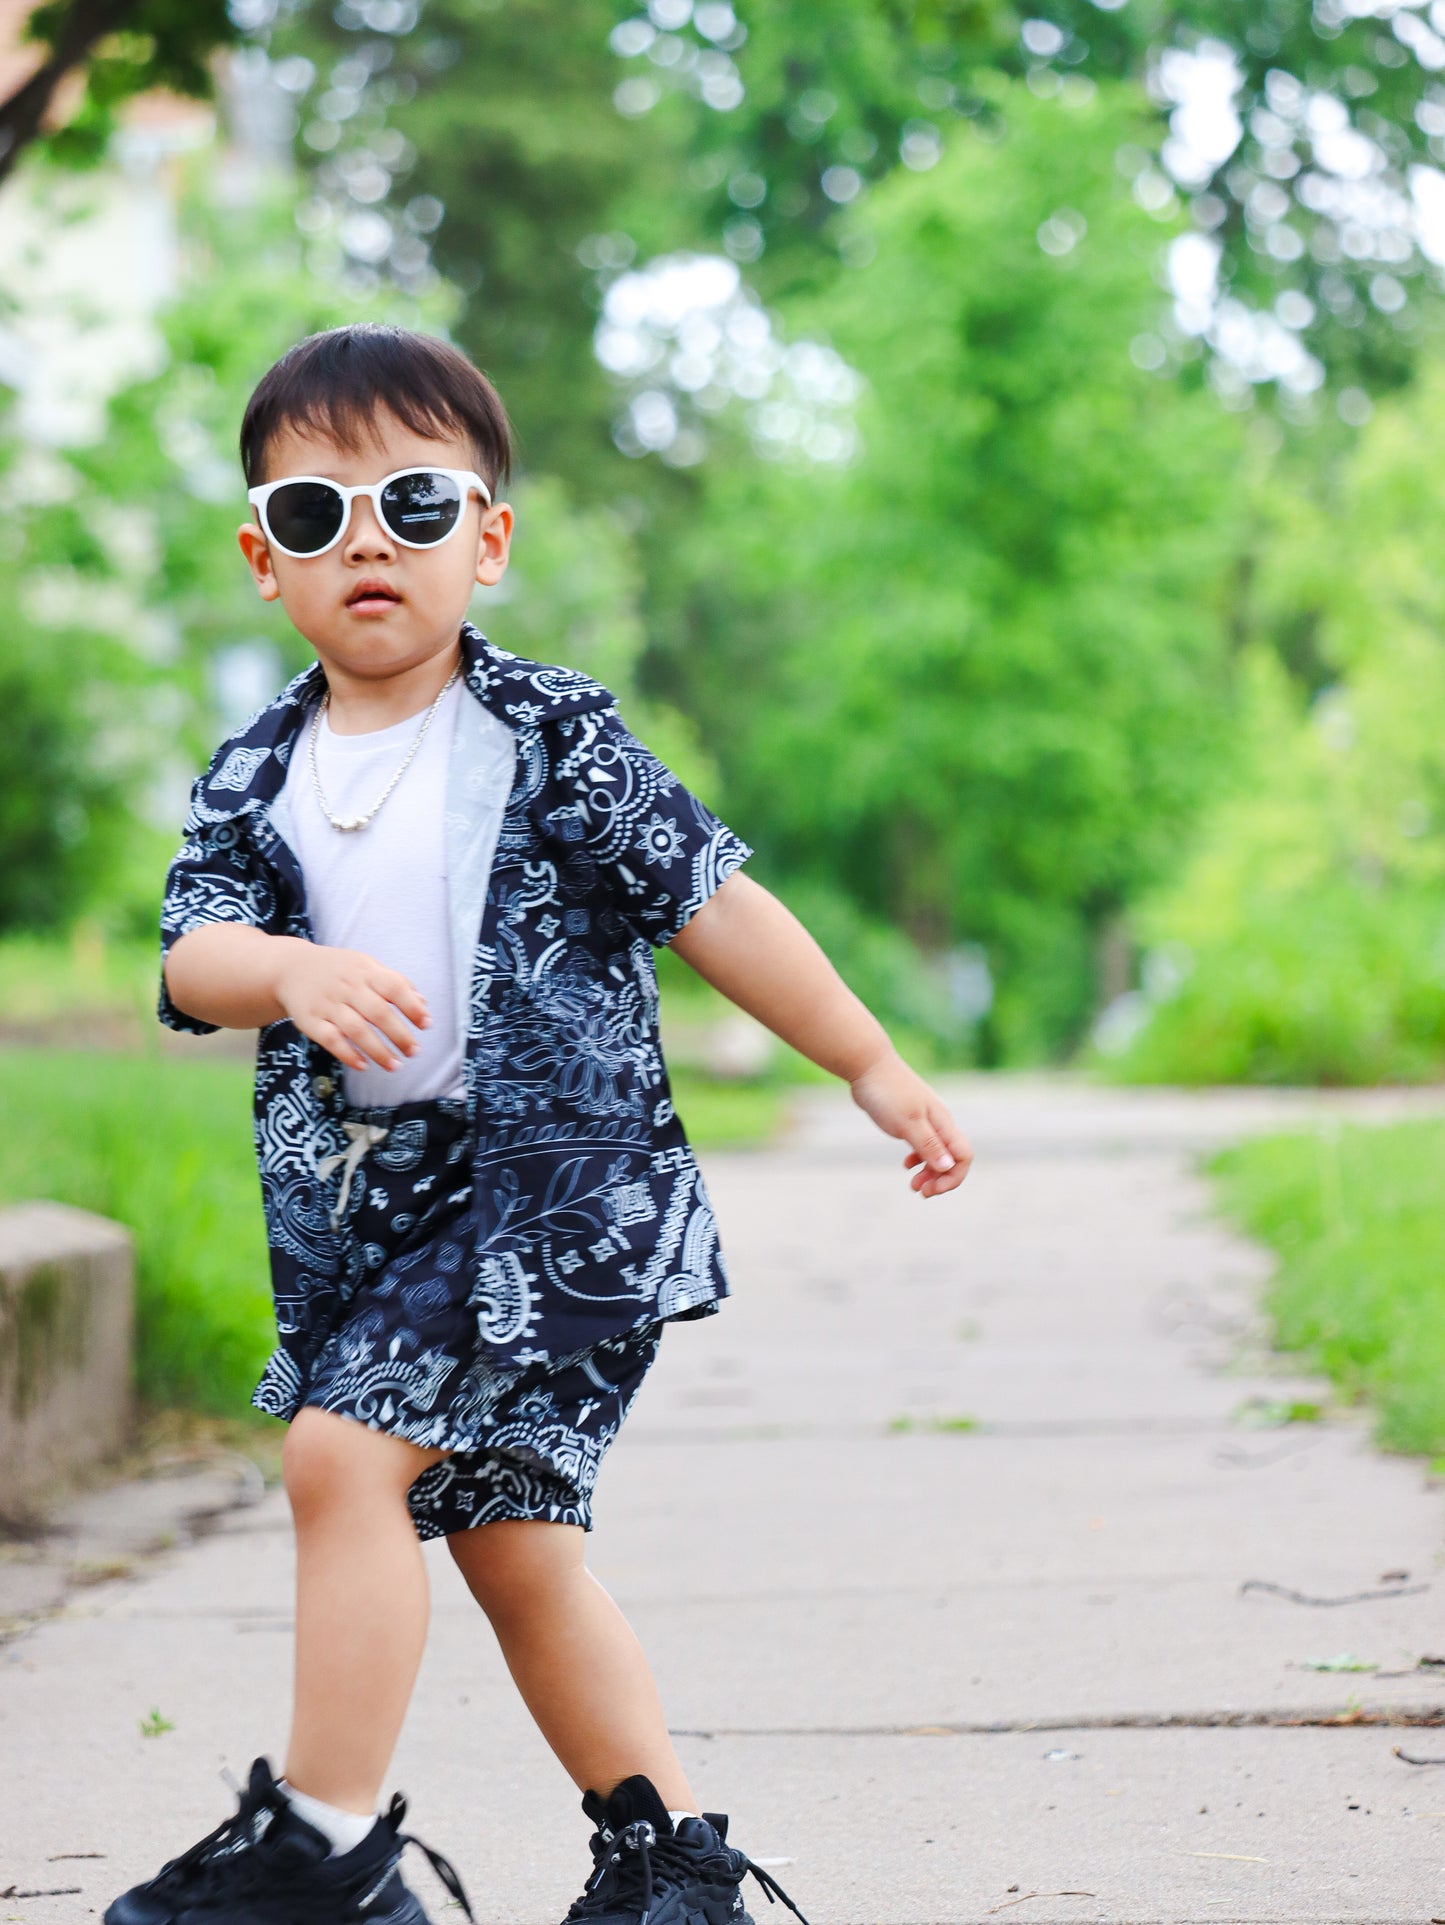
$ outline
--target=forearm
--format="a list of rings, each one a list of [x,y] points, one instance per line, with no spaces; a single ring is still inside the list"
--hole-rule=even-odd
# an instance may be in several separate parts
[[[781,901],[740,872],[727,879],[669,946],[713,986],[804,1056],[850,1083],[892,1049],[885,1029],[841,978],[812,936]]]
[[[198,928],[181,937],[168,952],[163,973],[172,1000],[189,1016],[226,1028],[259,1028],[282,1019],[285,1013],[278,996],[278,980],[288,952],[303,945],[298,938],[271,935],[252,926],[218,922]]]

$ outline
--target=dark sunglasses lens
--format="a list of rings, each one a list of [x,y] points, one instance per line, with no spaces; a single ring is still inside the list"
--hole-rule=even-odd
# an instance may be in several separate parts
[[[270,496],[266,505],[266,518],[275,540],[284,548],[295,554],[305,555],[320,552],[333,540],[341,526],[344,504],[339,490],[317,482],[293,482],[279,487]]]
[[[437,543],[456,527],[464,502],[462,491],[451,477],[434,471],[417,470],[397,477],[382,491],[383,518],[391,532],[403,541],[421,545]]]

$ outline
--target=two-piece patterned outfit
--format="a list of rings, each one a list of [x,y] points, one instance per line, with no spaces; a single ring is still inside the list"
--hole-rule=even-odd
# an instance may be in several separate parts
[[[728,1291],[710,1202],[672,1102],[660,1045],[652,945],[667,943],[752,851],[623,726],[610,692],[581,673],[518,659],[462,624],[463,678],[445,770],[443,841],[452,993],[463,1050],[455,1092],[386,1104],[348,1100],[348,1083],[331,1056],[285,1020],[263,1029],[258,1044],[254,1124],[280,1339],[252,1401],[284,1419],[310,1404],[450,1454],[414,1482],[408,1499],[419,1534],[432,1537],[505,1517],[589,1523],[597,1471],[655,1354],[664,1321],[710,1314]],[[316,941],[297,849],[309,834],[291,758],[303,755],[325,676],[313,664],[221,747],[193,790],[184,843],[171,867],[162,914],[163,948],[208,923],[238,923]],[[208,1032],[172,1003],[162,981],[159,1014],[172,1028]],[[373,1094],[383,1070],[355,1077]]]

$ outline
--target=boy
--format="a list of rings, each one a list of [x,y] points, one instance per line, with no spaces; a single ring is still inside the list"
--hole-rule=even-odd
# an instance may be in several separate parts
[[[745,1925],[743,1877],[774,1883],[726,1840],[726,1819],[699,1811],[635,1636],[582,1561],[596,1474],[671,1320],[712,1314],[727,1291],[709,1199],[671,1102],[659,1047],[651,945],[668,943],[722,992],[836,1075],[882,1130],[907,1142],[913,1189],[937,1196],[963,1180],[971,1152],[942,1101],[905,1065],[790,912],[738,870],[752,852],[623,727],[609,692],[581,673],[521,660],[492,645],[462,618],[475,584],[497,584],[507,565],[513,511],[494,496],[508,471],[509,430],[499,397],[463,355],[423,335],[365,324],[305,339],[265,376],[247,408],[240,443],[254,516],[238,537],[263,600],[279,599],[318,659],[220,749],[196,788],[163,906],[162,1020],[179,1029],[258,1028],[255,1124],[280,1338],[253,1402],[291,1421],[282,1459],[297,1537],[295,1697],[283,1778],[258,1759],[234,1818],[108,1909],[107,1925],[426,1925],[400,1874],[402,1801],[376,1806],[422,1653],[428,1611],[421,1538],[441,1535],[496,1632],[519,1690],[595,1822],[593,1876],[569,1917],[614,1925]],[[427,1854],[465,1907],[454,1872]]]

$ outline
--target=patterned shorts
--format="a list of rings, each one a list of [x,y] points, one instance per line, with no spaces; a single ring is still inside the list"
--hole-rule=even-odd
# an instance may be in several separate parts
[[[447,1099],[346,1112],[352,1151],[324,1173],[333,1183],[333,1205],[357,1284],[310,1370],[300,1401],[450,1455],[418,1476],[407,1496],[418,1535],[429,1539],[505,1518],[545,1520],[592,1527],[591,1502],[598,1471],[658,1349],[661,1324],[603,1342],[582,1353],[498,1374],[476,1344],[477,1314],[469,1308],[468,1240],[472,1143],[463,1100]]]

